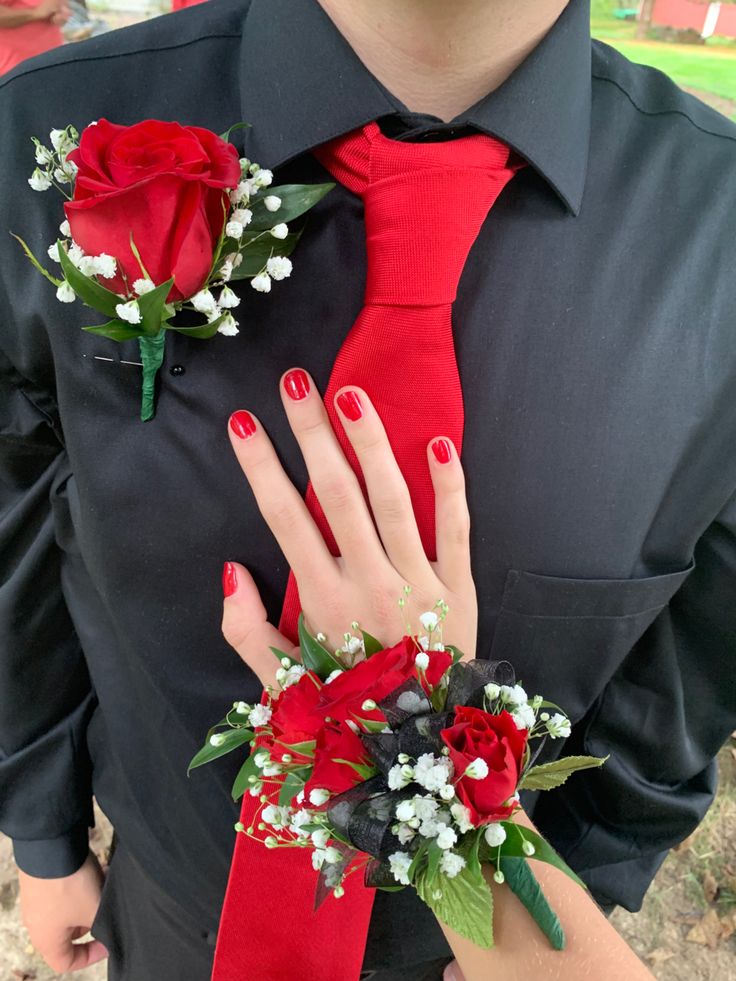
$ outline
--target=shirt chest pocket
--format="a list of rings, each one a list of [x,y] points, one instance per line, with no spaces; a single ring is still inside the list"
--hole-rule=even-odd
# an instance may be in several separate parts
[[[635,644],[676,592],[696,565],[692,560],[687,567],[674,572],[636,579],[575,579],[541,575],[513,569],[507,573],[501,607],[490,653],[491,660],[509,660],[530,697],[538,693],[562,706],[573,722],[583,717]]]

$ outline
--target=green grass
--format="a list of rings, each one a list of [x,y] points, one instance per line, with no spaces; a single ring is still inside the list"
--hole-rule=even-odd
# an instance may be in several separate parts
[[[721,38],[710,39],[703,45],[677,44],[653,41],[635,41],[636,25],[635,21],[622,21],[613,17],[616,0],[591,0],[591,28],[593,36],[602,40],[614,47],[633,62],[649,65],[667,73],[679,86],[695,88],[718,97],[736,101],[736,42]],[[736,110],[730,113],[732,119],[736,120]]]

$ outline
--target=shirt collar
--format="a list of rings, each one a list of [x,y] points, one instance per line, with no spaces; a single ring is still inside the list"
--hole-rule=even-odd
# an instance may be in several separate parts
[[[252,125],[245,132],[245,154],[265,166],[276,167],[322,143],[381,116],[400,112],[405,107],[381,86],[355,54],[316,0],[252,0],[246,14],[241,55],[241,93],[242,119]],[[457,117],[454,123],[471,125],[508,143],[546,180],[574,215],[579,214],[587,169],[591,105],[590,0],[571,0],[541,42],[503,84]]]

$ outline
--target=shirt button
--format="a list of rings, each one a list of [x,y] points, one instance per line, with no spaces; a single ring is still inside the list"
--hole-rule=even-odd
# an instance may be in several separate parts
[[[170,369],[170,374],[174,376],[179,376],[185,374],[185,367],[177,364],[178,365],[173,365]]]

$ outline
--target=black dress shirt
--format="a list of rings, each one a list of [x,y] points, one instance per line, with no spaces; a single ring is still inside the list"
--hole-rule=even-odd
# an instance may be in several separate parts
[[[529,163],[501,194],[470,253],[453,311],[466,421],[464,460],[472,521],[472,558],[480,602],[479,653],[512,661],[525,687],[567,707],[575,729],[563,751],[611,755],[603,770],[578,774],[557,791],[524,800],[534,819],[601,899],[635,910],[665,853],[696,827],[714,797],[716,752],[736,723],[734,673],[736,630],[736,433],[735,336],[736,126],[651,68],[635,65],[590,35],[588,0],[572,0],[547,35],[505,83],[451,123],[411,114],[371,76],[314,0],[211,0],[205,4],[46,53],[19,66],[0,82],[0,363],[2,367],[2,587],[0,591],[0,827],[14,839],[18,864],[34,875],[71,873],[83,860],[93,792],[136,859],[207,927],[215,930],[228,870],[238,809],[229,799],[236,755],[185,776],[187,763],[228,702],[259,696],[257,682],[220,635],[223,560],[240,560],[255,574],[272,619],[277,620],[289,572],[232,454],[225,425],[234,408],[250,408],[262,419],[300,489],[307,477],[280,404],[278,378],[288,366],[305,366],[324,390],[336,353],[360,309],[366,271],[361,201],[339,185],[312,211],[289,278],[265,296],[238,282],[240,334],[205,341],[169,334],[153,422],[139,422],[140,368],[136,341],[117,344],[79,329],[96,318],[78,302],[62,305],[7,232],[17,232],[43,258],[61,219],[61,197],[29,189],[34,136],[73,121],[78,129],[102,116],[127,125],[151,116],[222,130],[242,119],[253,126],[236,134],[241,152],[276,171],[276,183],[328,180],[310,149],[373,118],[405,138],[449,137],[469,126],[509,142]],[[445,949],[430,916],[405,894],[379,894],[369,950],[372,966],[438,957]]]

